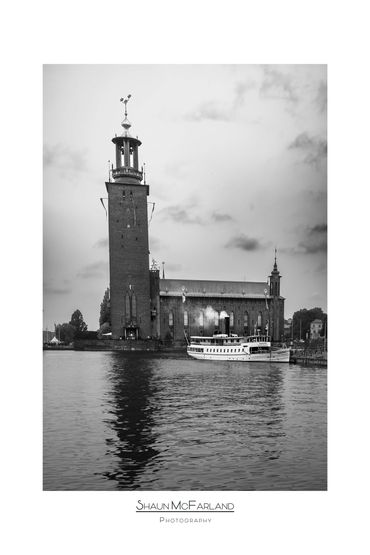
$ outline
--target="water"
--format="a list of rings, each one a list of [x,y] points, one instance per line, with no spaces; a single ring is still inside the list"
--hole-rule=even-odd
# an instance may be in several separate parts
[[[44,490],[325,490],[327,486],[327,423],[326,369],[279,364],[196,361],[184,355],[95,352],[54,351],[44,353]]]

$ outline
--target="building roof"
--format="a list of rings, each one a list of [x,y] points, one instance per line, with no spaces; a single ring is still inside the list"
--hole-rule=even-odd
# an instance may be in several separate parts
[[[270,299],[269,290],[269,285],[265,282],[245,282],[202,280],[172,279],[160,279],[160,295],[164,297],[169,296],[182,296],[184,292],[186,297],[207,297],[234,298],[265,298],[265,294]]]
[[[311,325],[314,324],[321,324],[323,323],[321,319],[316,319],[312,321],[311,324]]]

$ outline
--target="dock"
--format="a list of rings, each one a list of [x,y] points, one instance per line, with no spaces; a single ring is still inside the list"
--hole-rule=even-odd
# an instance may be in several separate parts
[[[295,364],[307,365],[314,366],[327,367],[327,351],[317,352],[311,352],[308,350],[299,352],[291,351],[290,359],[290,363]]]

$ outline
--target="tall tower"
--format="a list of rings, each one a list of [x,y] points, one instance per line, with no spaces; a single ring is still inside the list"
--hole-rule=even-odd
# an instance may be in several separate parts
[[[284,298],[280,294],[280,284],[281,276],[277,266],[276,256],[277,252],[275,247],[275,257],[273,269],[270,276],[270,295],[272,299],[271,306],[271,326],[270,331],[272,338],[272,340],[276,342],[281,340],[284,332]]]
[[[109,207],[109,248],[110,270],[110,298],[112,334],[113,338],[145,338],[151,336],[149,260],[147,203],[148,185],[142,184],[143,172],[139,170],[138,150],[141,143],[139,139],[131,136],[130,131],[131,124],[127,118],[127,103],[131,95],[125,99],[121,99],[125,107],[125,117],[121,124],[124,130],[121,136],[114,136],[116,168],[112,168],[112,176],[113,180],[106,183]]]

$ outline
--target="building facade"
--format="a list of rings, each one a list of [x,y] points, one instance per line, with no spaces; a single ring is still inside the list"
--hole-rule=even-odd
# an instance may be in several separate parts
[[[277,267],[276,256],[269,282],[244,282],[178,279],[161,279],[159,269],[154,262],[149,269],[148,222],[147,197],[149,193],[149,187],[139,166],[139,149],[141,142],[130,134],[131,125],[127,117],[127,98],[125,102],[125,117],[122,122],[123,134],[112,139],[115,146],[115,169],[112,165],[111,178],[106,184],[108,196],[111,325],[113,338],[131,339],[144,339],[153,338],[163,341],[185,342],[185,336],[198,335],[210,335],[217,331],[224,331],[224,315],[229,316],[230,332],[240,335],[248,335],[258,333],[269,333],[274,341],[282,340],[284,332],[284,299],[280,294],[280,274]]]
[[[318,339],[321,335],[321,333],[323,329],[323,321],[320,319],[314,319],[310,324],[310,338],[313,339]]]

